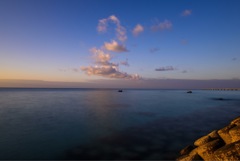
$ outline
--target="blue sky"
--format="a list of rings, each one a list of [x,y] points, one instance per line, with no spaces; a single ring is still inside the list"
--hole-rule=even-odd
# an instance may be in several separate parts
[[[240,79],[240,10],[240,0],[234,0],[195,0],[174,0],[170,1],[146,0],[77,0],[0,0],[0,79],[14,79],[71,82],[89,82],[97,80],[115,81],[126,80],[139,81],[137,80],[176,79],[205,80],[219,79],[224,80]]]

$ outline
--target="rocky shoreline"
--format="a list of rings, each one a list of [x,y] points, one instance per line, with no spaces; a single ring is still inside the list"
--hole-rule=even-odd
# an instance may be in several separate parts
[[[235,161],[240,161],[240,117],[235,118],[230,124],[223,128],[218,130],[215,130],[208,134],[196,140],[193,145],[190,145],[186,147],[180,151],[180,157],[177,158],[177,161],[191,161],[195,160],[216,161],[224,161],[228,160]]]

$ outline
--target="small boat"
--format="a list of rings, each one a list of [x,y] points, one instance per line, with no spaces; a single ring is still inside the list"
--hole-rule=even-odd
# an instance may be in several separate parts
[[[123,90],[118,90],[118,92],[123,92]]]
[[[192,93],[192,91],[188,91],[187,93]]]

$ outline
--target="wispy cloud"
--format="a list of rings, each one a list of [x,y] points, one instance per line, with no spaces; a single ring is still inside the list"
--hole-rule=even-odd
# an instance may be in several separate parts
[[[74,72],[79,72],[81,70],[78,68],[72,68],[71,70]]]
[[[159,48],[155,47],[156,48],[151,48],[149,51],[152,53],[154,53],[160,50]]]
[[[116,41],[115,42],[114,40],[110,43],[105,42],[104,44],[104,48],[108,50],[108,51],[119,52],[127,52],[128,51],[125,46],[120,44]]]
[[[238,59],[235,57],[231,59],[233,60],[231,61],[236,61]]]
[[[172,71],[177,69],[171,66],[167,66],[165,67],[160,67],[155,69],[155,71]]]
[[[185,16],[190,16],[192,14],[192,10],[188,9],[184,10],[181,14],[181,15],[187,17]]]
[[[67,72],[72,71],[73,72],[77,72],[81,71],[80,68],[66,68],[64,69],[57,69],[61,72]]]
[[[183,70],[182,73],[187,73],[188,71],[187,70]]]
[[[152,31],[159,31],[168,30],[172,29],[172,25],[173,26],[171,22],[172,21],[166,20],[162,21],[164,22],[157,22],[157,24],[153,25],[151,28]]]
[[[107,18],[99,20],[99,22],[97,28],[98,32],[105,32],[107,31],[108,23],[109,22],[111,22],[115,24],[116,26],[116,33],[118,40],[122,41],[123,42],[127,40],[126,30],[123,26],[122,27],[120,22],[119,19],[114,15],[112,15]]]
[[[144,27],[142,25],[138,24],[137,24],[133,30],[132,32],[134,36],[137,36],[144,31]]]
[[[98,32],[106,32],[107,30],[107,23],[108,19],[103,19],[99,20],[99,22],[97,28]]]
[[[128,59],[125,61],[120,62],[120,64],[126,66],[130,66],[128,62]]]

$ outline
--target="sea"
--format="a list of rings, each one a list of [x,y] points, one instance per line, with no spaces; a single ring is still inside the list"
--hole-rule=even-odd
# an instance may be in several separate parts
[[[83,159],[122,160],[126,159],[143,160],[174,160],[179,155],[179,151],[185,147],[192,144],[196,139],[209,133],[214,130],[219,129],[229,124],[229,122],[240,115],[240,91],[227,91],[193,90],[191,94],[184,90],[154,90],[124,89],[122,93],[115,89],[76,89],[22,88],[0,88],[0,160],[58,160]]]

